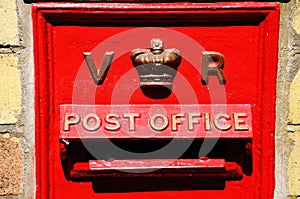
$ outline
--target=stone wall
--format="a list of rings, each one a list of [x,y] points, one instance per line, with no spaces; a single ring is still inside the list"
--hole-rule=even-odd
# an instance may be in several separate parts
[[[0,192],[1,198],[34,198],[35,183],[34,174],[34,134],[33,123],[34,119],[33,92],[33,69],[32,46],[32,38],[30,6],[25,4],[19,0],[1,0],[0,3]]]
[[[0,197],[7,198],[35,198],[35,178],[34,155],[34,109],[33,56],[32,37],[31,16],[30,5],[24,4],[22,0],[0,0],[0,95]],[[276,181],[275,194],[274,198],[280,199],[289,198],[300,198],[300,70],[300,4],[297,0],[292,0],[287,3],[281,3],[281,9],[278,74],[277,81],[277,108],[276,131],[276,158],[275,171]]]
[[[300,115],[300,74],[299,70],[300,66],[300,2],[293,0],[288,3],[281,3],[280,33],[279,46],[279,58],[277,80],[277,86],[276,129],[276,153],[275,176],[276,181],[275,194],[275,198],[279,199],[286,198],[300,198]]]

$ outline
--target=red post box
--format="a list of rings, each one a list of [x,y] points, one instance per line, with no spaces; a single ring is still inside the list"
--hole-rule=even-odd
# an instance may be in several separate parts
[[[275,100],[279,6],[275,3],[258,3],[251,2],[237,3],[179,3],[33,3],[36,92],[36,152],[37,174],[37,198],[237,198],[272,198],[274,186],[274,146]]]

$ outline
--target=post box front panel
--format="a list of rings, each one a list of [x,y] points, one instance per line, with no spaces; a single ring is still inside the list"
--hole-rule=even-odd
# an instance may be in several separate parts
[[[275,87],[277,56],[278,13],[278,5],[274,3],[216,3],[212,4],[190,3],[157,3],[151,4],[99,3],[74,4],[70,3],[39,3],[33,5],[36,82],[36,141],[37,163],[37,198],[184,198],[272,198],[274,183],[274,135]],[[123,107],[127,106],[140,111],[155,105],[165,106],[171,110],[180,105],[185,106],[196,105],[205,106],[220,104],[236,107],[241,106],[241,110],[252,116],[248,121],[252,129],[245,133],[241,131],[235,135],[233,130],[220,136],[220,140],[231,139],[252,139],[250,172],[242,174],[242,179],[235,181],[228,181],[219,187],[217,181],[205,178],[205,182],[194,180],[180,181],[176,173],[167,178],[154,178],[144,177],[141,181],[139,175],[113,183],[113,177],[94,181],[68,180],[62,167],[62,141],[69,142],[70,133],[61,134],[64,125],[62,115],[67,113],[68,107],[98,105],[98,113],[111,105]],[[164,97],[149,96],[140,88],[141,80],[130,58],[133,49],[149,49],[151,40],[158,38],[163,42],[165,49],[178,49],[182,58],[172,85],[171,92]],[[208,75],[208,82],[203,83],[203,61],[205,52],[217,52],[224,56],[224,65],[222,69],[226,82],[220,82],[218,75]],[[102,83],[98,86],[93,79],[84,56],[86,52],[90,53],[95,65],[99,68],[106,52],[114,52],[113,59]],[[111,138],[118,138],[118,134],[111,132]],[[156,181],[161,181],[164,185],[156,186]],[[83,138],[89,139],[94,137],[89,134]],[[90,164],[97,163],[97,160],[90,160]],[[232,108],[232,113],[239,109]],[[72,131],[76,138],[76,130]],[[177,186],[186,183],[186,186]],[[147,182],[145,186],[142,182]]]

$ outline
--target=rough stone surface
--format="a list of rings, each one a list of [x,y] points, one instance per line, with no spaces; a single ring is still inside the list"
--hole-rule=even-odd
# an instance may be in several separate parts
[[[33,37],[31,11],[31,4],[26,4],[21,1],[17,0],[17,10],[19,18],[19,29],[20,43],[19,62],[19,66],[21,75],[22,101],[22,113],[18,121],[17,125],[21,125],[20,137],[22,137],[24,154],[24,159],[23,163],[24,167],[24,175],[23,194],[15,197],[19,198],[29,199],[34,199],[36,194],[36,180],[35,175],[36,171],[35,166],[35,137],[34,124],[35,120],[34,97],[34,80],[33,47]]]
[[[289,122],[292,124],[300,124],[300,71],[299,71],[293,81],[290,88],[290,96],[289,98],[290,102],[289,106],[290,106],[289,118]],[[300,19],[299,20],[300,22]],[[300,167],[300,164],[299,165]]]
[[[0,124],[12,124],[17,122],[17,120],[18,116],[21,111],[21,84],[20,75],[17,67],[18,65],[18,58],[14,56],[8,56],[4,55],[6,56],[0,56],[0,112]]]
[[[300,6],[298,5],[297,9],[295,11],[293,21],[293,27],[297,33],[298,34],[300,34]]]
[[[289,105],[290,101],[288,97],[297,91],[289,90],[300,67],[300,37],[296,31],[296,23],[292,22],[296,20],[297,16],[296,10],[300,7],[299,3],[295,0],[292,0],[287,3],[281,3],[280,31],[279,36],[279,56],[277,80],[276,117],[276,134],[275,138],[276,142],[275,167],[275,189],[274,198],[278,199],[293,198],[297,198],[300,194],[294,191],[297,189],[294,179],[299,179],[296,170],[300,165],[296,166],[293,162],[295,150],[298,150],[296,141],[298,134],[294,134],[296,126],[289,121],[290,112],[294,110],[295,107]]]
[[[289,160],[289,176],[291,177],[289,181],[290,193],[290,195],[292,195],[296,196],[300,194],[299,191],[300,193],[300,131],[295,131],[294,133],[290,135],[292,140],[294,140],[294,146],[293,150],[290,155]]]
[[[22,194],[23,174],[23,157],[21,143],[20,139],[13,137],[12,137],[8,134],[0,134],[0,160],[1,158],[0,165],[0,195],[15,195]]]
[[[0,45],[5,46],[15,46],[19,44],[18,29],[18,21],[16,9],[16,0],[1,0],[0,3],[0,20]]]
[[[292,27],[294,31],[290,37],[294,40],[290,45],[292,53],[290,57],[291,66],[294,69],[291,74],[293,78],[290,88],[289,103],[289,117],[287,123],[289,124],[287,129],[289,133],[289,136],[293,143],[291,150],[291,153],[289,159],[289,168],[288,172],[289,180],[289,191],[290,197],[296,198],[300,197],[300,69],[299,71],[300,65],[300,3],[297,1],[295,5],[295,10],[292,22]]]
[[[299,196],[300,198],[300,124],[300,89],[300,73],[299,71],[291,85],[290,90],[290,105],[289,120],[290,124],[287,130],[291,133],[289,134],[291,141],[292,139],[293,143],[292,151],[289,157],[289,168],[288,172],[289,180],[289,186],[290,196],[295,198]]]

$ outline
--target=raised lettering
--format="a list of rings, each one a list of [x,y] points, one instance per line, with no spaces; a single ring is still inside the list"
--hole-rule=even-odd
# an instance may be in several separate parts
[[[170,128],[174,131],[178,131],[178,125],[182,124],[182,120],[177,118],[183,118],[184,116],[184,114],[183,113],[179,113],[177,114],[172,115],[172,128]]]
[[[112,131],[116,131],[120,129],[121,125],[119,121],[117,120],[121,117],[117,114],[111,113],[106,115],[106,120],[105,118],[106,123],[108,123],[104,128],[107,130]]]
[[[198,124],[199,122],[198,118],[199,119],[201,115],[201,113],[188,113],[188,130],[194,130],[194,124]],[[195,118],[196,116],[197,118],[197,119]]]
[[[123,118],[129,118],[129,129],[130,131],[134,131],[135,129],[135,118],[140,118],[141,116],[141,114],[139,113],[125,113],[124,115],[123,113]]]
[[[204,113],[204,117],[205,129],[206,131],[210,131],[211,129],[210,114],[211,113]]]
[[[82,124],[85,129],[89,131],[93,131],[99,129],[101,125],[101,121],[99,117],[95,114],[94,113],[90,113],[88,114],[83,117]],[[93,123],[89,121],[92,121],[90,120],[94,121]]]
[[[219,80],[219,84],[224,85],[226,81],[225,77],[222,70],[224,67],[224,57],[221,53],[217,52],[209,52],[206,51],[202,52],[202,83],[203,85],[207,85],[208,83],[208,76],[214,75],[212,76],[217,76]]]
[[[102,61],[102,63],[98,71],[92,57],[92,53],[90,52],[84,52],[84,58],[86,63],[88,67],[95,84],[100,85],[102,85],[111,64],[114,56],[114,52],[106,52]]]
[[[156,131],[162,131],[166,129],[169,123],[168,118],[163,114],[154,114],[149,120],[149,124],[152,129]],[[157,121],[159,117],[163,122],[161,126],[160,124],[160,126],[156,124],[156,119]]]
[[[217,129],[224,131],[229,130],[232,126],[232,125],[228,123],[226,125],[223,121],[222,123],[220,122],[222,118],[226,120],[229,120],[230,118],[231,117],[227,114],[223,113],[218,113],[220,114],[215,115],[214,120],[214,124]]]
[[[233,113],[234,119],[234,129],[238,131],[248,131],[249,129],[249,128],[244,119],[245,118],[247,117],[247,113]]]
[[[80,119],[80,116],[78,114],[72,113],[68,113],[70,114],[66,114],[64,120],[64,131],[69,131],[70,129],[70,125],[74,125],[79,123]]]

